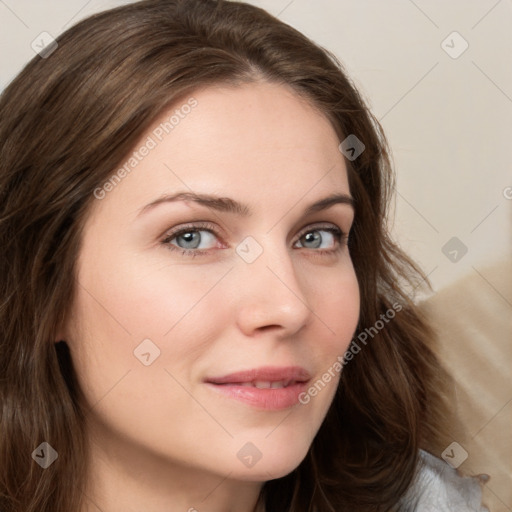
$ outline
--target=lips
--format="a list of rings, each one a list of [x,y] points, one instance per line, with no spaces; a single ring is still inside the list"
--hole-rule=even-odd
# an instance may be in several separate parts
[[[310,379],[310,375],[304,368],[296,366],[288,367],[263,367],[229,374],[224,376],[207,378],[206,381],[215,384],[225,384],[258,382],[269,382],[292,381],[304,382]]]
[[[295,366],[287,367],[263,367],[216,377],[205,378],[205,383],[212,389],[228,397],[245,403],[257,408],[269,410],[278,410],[293,406],[298,402],[298,397],[305,388],[311,377],[308,371],[301,367]]]

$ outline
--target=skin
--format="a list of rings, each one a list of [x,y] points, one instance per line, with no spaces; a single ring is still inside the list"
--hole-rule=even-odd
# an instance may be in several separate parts
[[[289,474],[302,461],[332,402],[339,374],[306,405],[299,404],[281,411],[266,411],[218,394],[205,385],[202,379],[263,366],[303,366],[316,382],[348,347],[359,317],[359,289],[347,246],[317,224],[337,227],[348,234],[355,214],[349,204],[337,204],[321,212],[305,215],[305,207],[336,192],[350,194],[344,160],[338,149],[339,139],[326,117],[284,85],[257,82],[236,87],[218,86],[196,91],[197,106],[102,200],[95,199],[84,229],[83,243],[77,264],[77,286],[73,310],[60,338],[68,342],[79,380],[91,409],[86,421],[91,445],[91,473],[83,489],[87,498],[85,512],[172,512],[176,511],[253,512],[263,482]],[[243,202],[253,211],[251,217],[219,211],[187,201],[163,203],[140,214],[142,208],[163,195],[180,191],[213,194]],[[172,229],[200,221],[212,223],[217,235],[200,230],[201,243],[194,251],[204,253],[193,257],[179,251],[191,237],[168,239]],[[248,235],[257,241],[263,252],[254,262],[248,264],[235,250]],[[146,367],[133,353],[144,339],[149,339],[160,349],[160,356]],[[254,443],[263,457],[250,469],[236,455],[247,442]],[[141,146],[153,129],[177,108],[175,104],[141,139]],[[310,242],[312,234],[320,237],[321,248]],[[320,255],[321,249],[334,251]]]

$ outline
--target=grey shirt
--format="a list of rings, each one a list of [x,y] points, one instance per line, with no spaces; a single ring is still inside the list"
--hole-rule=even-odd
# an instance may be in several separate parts
[[[457,471],[444,461],[424,451],[421,451],[421,464],[414,483],[400,502],[399,512],[489,512],[487,508],[482,505],[482,488],[478,477],[464,477],[459,475]]]

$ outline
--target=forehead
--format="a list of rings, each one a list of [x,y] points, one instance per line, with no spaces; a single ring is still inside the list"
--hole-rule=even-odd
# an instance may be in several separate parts
[[[155,199],[155,193],[169,193],[176,189],[232,195],[251,204],[251,195],[269,204],[283,204],[283,194],[297,200],[309,191],[317,188],[317,195],[338,191],[349,192],[344,159],[338,148],[339,140],[328,118],[286,85],[258,82],[235,86],[216,86],[198,90],[166,109],[143,135],[122,164],[130,172],[105,199],[135,206]]]
[[[200,90],[193,94],[196,105],[188,114],[184,115],[169,133],[162,134],[163,138],[167,139],[166,135],[174,135],[166,142],[177,149],[185,143],[190,148],[200,144],[201,153],[197,157],[207,152],[212,157],[229,159],[234,154],[242,158],[250,152],[262,159],[268,156],[278,158],[281,153],[296,154],[298,159],[310,156],[318,160],[318,152],[332,152],[338,145],[337,137],[327,117],[287,85],[263,82],[256,82],[235,86],[218,85]],[[160,116],[148,133],[157,134],[167,127],[166,123],[173,118],[178,121],[172,114],[184,110],[188,99],[184,98]],[[195,155],[188,153],[189,158]],[[222,152],[223,148],[230,152]]]

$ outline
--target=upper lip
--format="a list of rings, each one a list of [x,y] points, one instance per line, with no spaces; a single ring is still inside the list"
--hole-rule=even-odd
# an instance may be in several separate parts
[[[278,367],[272,367],[268,366],[242,371],[232,373],[218,377],[209,377],[204,380],[208,383],[219,384],[227,384],[248,383],[257,381],[262,382],[278,382],[282,381],[305,382],[311,378],[309,372],[303,368],[298,366]]]

